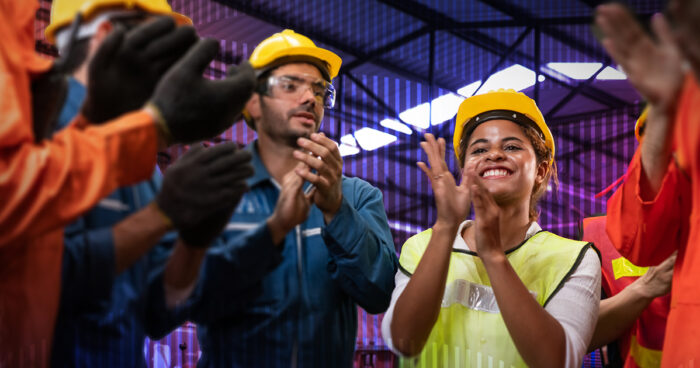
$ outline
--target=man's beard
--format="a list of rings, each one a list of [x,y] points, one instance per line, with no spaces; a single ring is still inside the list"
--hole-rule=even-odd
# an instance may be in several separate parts
[[[264,128],[268,135],[276,141],[295,149],[300,148],[297,142],[299,138],[303,138],[310,139],[310,135],[315,132],[320,128],[320,119],[317,113],[307,106],[300,106],[285,113],[279,113],[271,109],[267,109],[261,98],[261,106],[262,106],[267,127]],[[313,132],[306,130],[298,130],[291,128],[291,119],[297,112],[308,112],[314,115],[315,128]],[[284,127],[278,126],[283,121],[286,123]]]
[[[310,139],[310,137],[311,133],[307,132],[303,132],[293,131],[289,130],[291,131],[285,132],[287,134],[282,134],[282,138],[285,142],[285,144],[293,148],[300,148],[298,144],[298,140],[299,138],[303,138]]]

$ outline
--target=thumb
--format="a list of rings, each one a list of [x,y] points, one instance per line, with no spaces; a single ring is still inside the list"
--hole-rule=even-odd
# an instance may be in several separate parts
[[[245,61],[239,65],[229,67],[227,73],[227,77],[221,82],[229,93],[233,94],[249,96],[255,87],[256,79],[254,70],[248,61]]]

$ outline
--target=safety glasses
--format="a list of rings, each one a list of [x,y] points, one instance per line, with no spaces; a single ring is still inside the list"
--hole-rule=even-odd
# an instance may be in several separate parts
[[[271,76],[267,78],[266,93],[272,97],[277,98],[281,98],[291,100],[297,100],[308,90],[310,90],[318,102],[328,109],[333,108],[335,101],[335,89],[332,84],[322,79],[305,74],[299,74],[295,75],[281,75]]]

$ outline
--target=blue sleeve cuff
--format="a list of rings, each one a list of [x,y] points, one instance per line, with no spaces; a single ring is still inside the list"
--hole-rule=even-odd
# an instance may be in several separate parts
[[[340,208],[330,223],[325,226],[322,230],[322,236],[330,252],[339,256],[355,252],[356,244],[360,244],[366,233],[371,230],[366,228],[364,221],[360,216],[357,210],[353,208],[344,196],[343,197]]]
[[[115,255],[112,228],[108,227],[77,234],[73,236],[66,236],[63,260],[62,285],[62,303],[66,306],[83,304],[87,299],[91,302],[110,298],[115,275]]]

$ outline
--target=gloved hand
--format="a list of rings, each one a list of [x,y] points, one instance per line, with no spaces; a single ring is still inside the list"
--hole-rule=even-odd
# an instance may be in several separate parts
[[[177,142],[183,143],[206,139],[221,133],[232,125],[237,119],[253,91],[256,81],[254,71],[247,61],[236,67],[230,67],[224,80],[209,80],[202,77],[202,73],[216,55],[219,48],[218,42],[210,38],[200,41],[180,60],[168,71],[158,85],[149,105],[159,112],[163,119],[169,140],[168,144]]]
[[[115,118],[127,112],[140,109],[152,94],[156,85],[163,75],[198,39],[194,28],[186,26],[177,27],[171,17],[162,16],[145,23],[127,32],[123,26],[117,25],[105,39],[90,63],[86,100],[81,111],[86,119],[93,123],[101,123]]]
[[[170,220],[186,244],[197,247],[206,247],[220,234],[247,188],[246,179],[254,174],[250,163],[251,155],[248,151],[237,150],[234,143],[223,143],[210,148],[195,146],[169,167],[165,174],[162,187],[155,200],[158,207]]]

